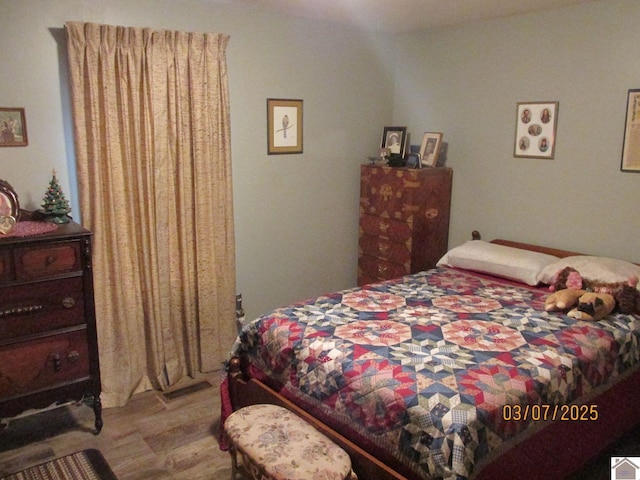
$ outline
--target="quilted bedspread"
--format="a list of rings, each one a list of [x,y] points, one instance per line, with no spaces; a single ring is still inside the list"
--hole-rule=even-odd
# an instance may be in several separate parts
[[[445,267],[387,282],[331,294],[270,312],[245,327],[231,353],[245,352],[253,359],[252,374],[276,387],[285,396],[309,410],[355,442],[405,464],[411,478],[471,479],[481,466],[515,441],[542,427],[554,414],[554,406],[580,405],[606,382],[613,382],[639,362],[640,317],[616,313],[595,324],[544,311],[547,289],[533,288]],[[555,409],[555,416],[598,415],[593,411]],[[525,405],[539,405],[525,412]]]

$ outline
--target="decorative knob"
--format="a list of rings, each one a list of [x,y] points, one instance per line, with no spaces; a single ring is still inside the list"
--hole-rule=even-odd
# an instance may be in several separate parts
[[[74,298],[72,297],[66,297],[62,299],[62,306],[69,309],[74,307],[76,302]]]
[[[51,265],[56,262],[56,257],[50,255],[46,257],[45,262],[47,266]]]
[[[425,211],[425,217],[428,219],[432,219],[438,217],[439,213],[439,210],[436,208],[430,208]]]
[[[79,352],[74,350],[74,351],[69,352],[67,356],[67,360],[71,363],[73,363],[79,360],[80,354]]]

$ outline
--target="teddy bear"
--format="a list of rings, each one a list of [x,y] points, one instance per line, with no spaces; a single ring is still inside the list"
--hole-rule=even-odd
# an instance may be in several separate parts
[[[578,271],[571,267],[566,267],[556,273],[548,289],[553,292],[545,303],[545,308],[549,311],[571,308],[578,304],[571,316],[575,316],[580,312],[585,316],[585,310],[596,309],[599,319],[611,312],[603,313],[609,308],[611,299],[602,295],[610,295],[614,301],[612,310],[616,308],[622,313],[640,313],[640,293],[637,289],[638,277],[630,277],[627,282],[617,282],[611,283],[601,282],[584,279]],[[579,301],[585,293],[593,293],[601,296],[601,301],[595,301],[595,297],[591,295]],[[582,302],[588,304],[581,307]]]

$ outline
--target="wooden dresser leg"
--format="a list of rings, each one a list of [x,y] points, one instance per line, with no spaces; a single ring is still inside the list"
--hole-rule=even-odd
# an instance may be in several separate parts
[[[93,408],[95,416],[95,435],[98,435],[100,433],[103,426],[102,413],[102,408],[101,401],[99,395],[94,397],[93,404]]]

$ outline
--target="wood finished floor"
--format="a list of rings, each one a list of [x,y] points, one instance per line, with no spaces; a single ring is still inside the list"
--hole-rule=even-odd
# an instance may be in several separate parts
[[[220,375],[216,373],[176,386],[181,388],[205,380],[213,386],[172,400],[167,400],[158,392],[147,392],[136,395],[124,407],[103,409],[104,427],[100,435],[93,435],[94,416],[91,408],[83,404],[66,406],[13,420],[7,429],[0,432],[0,477],[64,455],[88,448],[98,448],[120,480],[223,480],[231,478],[231,463],[229,454],[220,450],[218,444],[220,401],[218,385]],[[640,456],[640,428],[636,428],[617,443],[605,451],[598,459],[571,476],[569,480],[610,480],[610,457],[615,456]],[[243,480],[239,474],[235,480]]]
[[[100,450],[119,480],[179,480],[230,479],[231,463],[229,454],[220,450],[218,442],[220,402],[219,389],[219,373],[197,379],[209,381],[212,387],[168,401],[158,392],[146,392],[135,395],[124,407],[103,409],[104,428],[98,436],[93,434],[94,412],[87,404],[71,405],[16,419],[10,422],[9,427],[0,432],[0,477],[73,452],[89,448],[96,448]],[[189,385],[183,382],[180,387]]]

